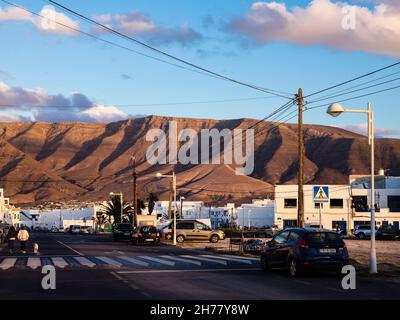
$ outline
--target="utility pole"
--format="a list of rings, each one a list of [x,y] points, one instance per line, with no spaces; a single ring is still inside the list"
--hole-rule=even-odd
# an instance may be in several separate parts
[[[138,204],[137,182],[136,162],[136,159],[133,155],[131,159],[132,161],[132,166],[133,184],[133,196],[134,214],[134,225],[136,228],[137,224]]]
[[[302,89],[299,87],[297,99],[298,97],[298,212],[297,221],[298,227],[304,227],[304,192],[303,188],[304,180],[303,168],[304,156],[304,152],[303,129],[303,98]]]
[[[172,219],[172,205],[173,189],[173,182],[171,178],[169,192],[169,197],[168,214],[168,218],[171,219]]]

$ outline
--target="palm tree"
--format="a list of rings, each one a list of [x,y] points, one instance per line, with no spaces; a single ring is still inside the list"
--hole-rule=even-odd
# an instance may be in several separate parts
[[[103,231],[104,227],[104,224],[109,221],[109,216],[105,213],[101,211],[97,211],[99,212],[96,212],[96,217],[95,219],[97,227],[101,230],[99,231]]]
[[[121,222],[121,200],[120,196],[113,196],[110,201],[108,201],[106,205],[103,205],[105,212],[110,218],[113,217],[113,223],[115,224]],[[132,206],[127,201],[123,201],[122,210],[123,221],[122,222],[127,220],[126,217],[127,215],[129,220],[133,212]]]
[[[152,192],[150,192],[148,198],[147,197],[148,203],[149,214],[151,214],[153,212],[155,204],[155,202],[159,200],[159,199],[156,193]]]

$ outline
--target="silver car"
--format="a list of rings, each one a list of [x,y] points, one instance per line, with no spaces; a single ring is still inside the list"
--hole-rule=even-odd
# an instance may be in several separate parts
[[[354,236],[355,236],[360,239],[370,238],[371,236],[371,226],[369,225],[357,225],[354,230],[353,232]],[[375,226],[375,231],[376,233],[377,229]]]

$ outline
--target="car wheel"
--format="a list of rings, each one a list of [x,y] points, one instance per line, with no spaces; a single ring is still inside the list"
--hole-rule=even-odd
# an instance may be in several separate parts
[[[218,235],[212,235],[210,239],[210,242],[215,243],[216,243],[220,240],[219,239]]]
[[[289,272],[290,276],[295,277],[299,275],[299,269],[297,261],[293,258],[292,257],[289,261]]]
[[[365,237],[364,233],[359,233],[358,236],[359,239],[364,239]]]
[[[267,272],[271,270],[271,268],[265,255],[263,255],[265,254],[261,255],[261,267],[263,271]]]
[[[186,240],[185,239],[183,235],[178,235],[176,239],[176,240],[178,243],[182,243]]]

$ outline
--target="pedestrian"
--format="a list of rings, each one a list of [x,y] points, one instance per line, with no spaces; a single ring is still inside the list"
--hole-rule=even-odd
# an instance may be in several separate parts
[[[0,227],[0,245],[4,243],[4,232],[3,228]]]
[[[29,234],[27,230],[26,226],[24,226],[19,230],[17,238],[20,242],[20,249],[22,253],[26,253],[26,242],[27,242],[29,238]]]
[[[8,231],[7,235],[7,239],[8,243],[9,253],[12,254],[14,249],[14,243],[16,239],[17,234],[16,230],[14,226],[11,226]]]

